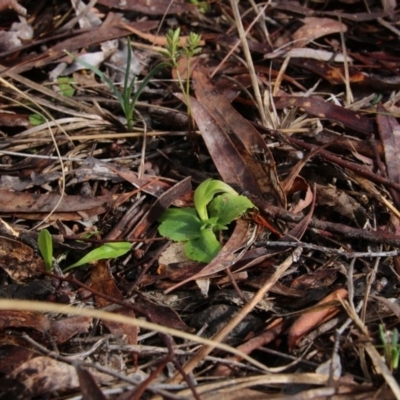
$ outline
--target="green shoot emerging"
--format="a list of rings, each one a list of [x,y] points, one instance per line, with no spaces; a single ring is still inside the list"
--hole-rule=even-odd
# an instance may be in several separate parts
[[[51,235],[47,229],[44,229],[40,231],[38,238],[38,247],[44,261],[46,269],[48,272],[52,272],[53,266],[53,246],[52,239]]]
[[[162,52],[162,53],[167,59],[171,66],[176,69],[179,87],[185,98],[185,102],[187,107],[189,117],[191,116],[191,112],[189,100],[190,88],[190,74],[191,58],[201,52],[200,42],[201,44],[201,35],[191,32],[186,40],[186,44],[182,46],[180,43],[180,27],[175,30],[169,30],[166,36],[167,44]],[[179,71],[179,60],[182,56],[186,59],[186,80],[184,81]]]
[[[124,85],[122,89],[122,94],[117,87],[110,79],[110,78],[97,68],[82,60],[80,60],[73,56],[69,51],[64,51],[75,60],[85,67],[89,69],[108,85],[110,89],[117,98],[119,102],[127,122],[127,130],[132,131],[133,127],[135,107],[139,97],[153,76],[161,70],[170,65],[167,63],[161,63],[154,67],[143,80],[134,93],[135,77],[129,83],[130,68],[132,52],[130,39],[128,37],[128,53],[125,74]]]
[[[381,341],[383,345],[377,347],[383,347],[385,360],[387,365],[391,371],[397,370],[399,363],[400,352],[399,341],[399,336],[397,328],[395,328],[390,332],[385,332],[383,325],[379,323],[379,332]]]
[[[221,248],[221,246],[217,238],[216,233],[222,230],[226,230],[228,225],[234,220],[238,218],[249,209],[255,207],[247,197],[239,195],[233,188],[221,181],[208,179],[199,185],[194,194],[194,198],[195,208],[167,209],[160,219],[159,233],[163,236],[175,241],[180,241],[185,242],[185,253],[188,258],[197,261],[208,263],[217,255]],[[217,193],[223,193],[218,196],[214,197]]]
[[[91,251],[75,263],[63,270],[65,272],[82,265],[105,259],[111,259],[119,257],[129,252],[132,246],[130,242],[109,242],[111,243],[106,243],[99,247]],[[46,229],[40,231],[38,238],[38,246],[48,272],[53,271],[53,247],[52,238],[48,230]]]

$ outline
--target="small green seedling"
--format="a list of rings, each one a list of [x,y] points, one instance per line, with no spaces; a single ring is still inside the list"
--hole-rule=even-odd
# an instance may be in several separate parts
[[[44,261],[47,272],[51,272],[53,268],[53,246],[52,239],[51,235],[47,229],[42,229],[44,230],[41,230],[38,236],[38,247]]]
[[[185,242],[184,248],[186,256],[190,259],[201,262],[208,263],[217,255],[221,248],[221,245],[218,240],[216,234],[220,231],[228,229],[228,225],[234,220],[238,218],[249,209],[255,207],[251,201],[246,197],[238,194],[233,188],[221,181],[209,179],[199,185],[194,194],[194,198],[195,208],[173,208],[166,210],[159,220],[161,223],[158,230],[161,235],[174,241]]]
[[[206,13],[210,8],[210,7],[206,1],[192,0],[190,0],[190,3],[196,6],[201,13]]]
[[[32,114],[30,115],[29,116],[29,122],[34,126],[38,126],[45,123],[46,121],[46,119],[40,114]]]
[[[110,89],[118,99],[127,122],[127,127],[128,131],[133,131],[134,114],[135,108],[139,97],[153,76],[158,73],[162,69],[170,65],[164,62],[159,64],[152,69],[143,80],[133,95],[134,90],[135,78],[133,78],[129,83],[130,68],[132,53],[130,40],[128,37],[128,50],[127,59],[124,82],[122,93],[120,91],[107,75],[94,66],[82,60],[80,60],[75,57],[69,52],[65,50],[66,53],[85,67],[89,69],[108,85]]]
[[[109,242],[111,243],[106,243],[91,251],[75,263],[63,270],[66,272],[81,265],[105,259],[111,259],[119,257],[129,252],[132,246],[130,242]],[[51,235],[47,229],[43,229],[39,234],[38,239],[38,246],[48,272],[53,271],[53,244]]]
[[[75,88],[70,84],[74,82],[72,78],[64,76],[60,76],[62,77],[58,77],[57,81],[60,91],[61,94],[66,97],[73,97],[73,96],[75,92]]]
[[[383,325],[379,323],[379,333],[381,341],[382,341],[383,345],[377,347],[383,347],[385,360],[387,365],[391,371],[397,370],[399,363],[400,354],[399,335],[398,331],[395,327],[391,332],[385,332]]]
[[[165,47],[161,52],[167,59],[169,64],[176,69],[178,79],[178,83],[181,91],[184,95],[189,117],[191,116],[191,110],[189,101],[190,89],[190,72],[191,58],[195,55],[199,54],[201,51],[200,42],[201,44],[201,35],[191,32],[186,40],[186,43],[183,47],[180,43],[180,27],[175,30],[169,30],[166,36],[167,43]],[[187,66],[186,81],[183,80],[179,71],[179,60],[183,56],[186,60]]]

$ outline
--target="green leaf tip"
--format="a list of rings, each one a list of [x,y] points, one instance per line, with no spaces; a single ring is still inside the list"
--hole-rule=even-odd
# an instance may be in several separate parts
[[[38,239],[38,247],[44,261],[46,269],[49,273],[52,270],[53,266],[53,244],[51,235],[47,229],[44,229],[39,232]]]
[[[128,242],[110,242],[103,245],[91,251],[82,258],[77,262],[64,269],[64,273],[76,267],[89,263],[105,259],[111,259],[119,257],[127,253],[131,250],[132,245]]]

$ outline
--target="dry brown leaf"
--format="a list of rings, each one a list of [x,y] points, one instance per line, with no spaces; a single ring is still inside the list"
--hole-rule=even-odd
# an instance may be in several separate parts
[[[0,268],[7,272],[10,277],[16,282],[20,283],[34,277],[42,275],[46,270],[43,259],[37,254],[34,251],[31,247],[19,241],[2,236],[0,236]]]
[[[49,333],[58,345],[59,344],[64,343],[74,336],[78,334],[88,333],[91,323],[92,319],[88,317],[80,316],[72,316],[74,317],[59,319],[61,320],[52,320],[50,323]]]
[[[309,98],[290,96],[286,96],[284,97],[274,97],[274,104],[277,109],[294,106],[303,109],[310,114],[325,119],[331,119],[343,124],[346,127],[369,136],[373,133],[375,129],[373,120],[360,113],[327,102],[319,98],[307,97]]]
[[[35,397],[56,392],[60,390],[65,390],[79,387],[79,383],[77,374],[75,368],[65,363],[57,361],[49,357],[43,356],[39,356],[28,361],[22,364],[7,377],[16,379],[24,385],[31,395]]]
[[[335,33],[346,32],[347,30],[347,26],[336,19],[313,17],[307,17],[303,19],[304,25],[297,30],[292,36],[294,43],[294,47],[298,48],[303,47],[308,43],[321,37]]]
[[[225,133],[228,140],[235,144],[241,158],[240,163],[245,163],[242,176],[235,174],[242,179],[235,183],[253,195],[257,196],[259,192],[266,198],[275,203],[279,204],[286,209],[286,196],[282,189],[277,175],[275,163],[271,152],[265,141],[257,130],[239,113],[234,108],[224,97],[215,90],[215,88],[208,79],[201,71],[193,71],[193,79],[196,96],[198,100],[214,119],[202,130],[202,135],[210,152],[211,149],[207,143],[207,138],[213,135],[211,124],[218,125],[223,131],[234,133],[229,135]],[[225,182],[229,182],[228,178],[232,178],[231,173],[227,172],[225,177],[219,169],[218,165],[226,165],[238,162],[238,166],[233,166],[240,171],[238,155],[232,159],[228,158],[234,156],[226,153],[219,153],[212,157],[214,162]],[[244,171],[246,171],[246,176],[250,174],[254,177],[247,183]],[[198,124],[204,125],[206,124],[194,115],[195,119]],[[256,180],[258,190],[254,189],[253,180]],[[210,137],[209,141],[213,141]]]
[[[317,185],[317,201],[318,205],[330,207],[335,211],[343,216],[352,220],[357,220],[357,215],[366,215],[366,211],[355,199],[350,196],[345,192],[336,188],[337,187],[329,186]]]
[[[97,264],[91,268],[91,288],[99,293],[103,293],[119,301],[123,301],[124,297],[116,284],[112,275],[109,270],[108,261],[102,260],[95,263]],[[104,321],[103,323],[112,334],[126,337],[128,344],[137,344],[138,329],[121,323],[109,321]],[[113,304],[108,300],[100,296],[95,296],[95,300],[97,308],[103,308]],[[133,318],[135,316],[132,309],[119,307],[114,312]]]
[[[0,329],[19,328],[29,328],[34,329],[42,333],[49,331],[50,323],[47,317],[41,313],[25,311],[10,311],[4,310],[0,312]]]
[[[77,365],[76,369],[78,376],[83,400],[106,400],[106,398],[97,384],[95,380],[91,374],[86,370]]]
[[[254,177],[249,170],[248,166],[231,140],[219,123],[214,119],[212,114],[200,102],[195,99],[191,98],[190,101],[193,117],[197,124],[207,147],[218,171],[225,182],[255,195],[261,196],[261,191]],[[177,97],[183,100],[183,96],[179,94]]]

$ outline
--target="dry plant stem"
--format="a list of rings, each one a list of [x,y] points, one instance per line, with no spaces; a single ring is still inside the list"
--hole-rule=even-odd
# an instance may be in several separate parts
[[[319,220],[313,217],[309,223],[308,227],[330,232],[341,235],[342,237],[365,240],[374,243],[381,243],[400,248],[400,240],[399,236],[385,233],[378,231],[368,231],[347,226],[343,224],[324,221]],[[259,208],[262,213],[268,217],[279,218],[285,221],[297,223],[303,219],[302,215],[293,214],[275,206],[268,204],[264,201],[260,201],[259,199],[251,198],[252,202]]]
[[[326,150],[322,149],[317,153],[327,160],[344,168],[346,168],[378,184],[382,184],[386,186],[391,187],[395,189],[400,192],[400,184],[394,182],[382,176],[373,173],[370,169],[358,164],[343,159]],[[319,146],[307,143],[302,140],[288,136],[284,138],[287,142],[295,147],[298,147],[306,150],[313,151],[319,148]],[[256,128],[261,129],[266,133],[271,135],[275,138],[280,139],[281,137],[277,131],[265,129],[265,127],[252,123]]]
[[[154,370],[152,372],[147,379],[146,379],[131,392],[129,396],[129,400],[138,400],[142,399],[142,395],[149,386],[161,373],[163,369],[164,369],[168,362],[173,362],[175,366],[183,375],[187,384],[192,391],[193,396],[196,400],[200,400],[199,394],[198,395],[191,379],[183,372],[182,367],[179,363],[175,358],[175,357],[170,338],[166,335],[161,335],[168,349],[168,355],[162,360],[158,364],[157,368]]]
[[[373,363],[376,369],[383,377],[395,396],[397,400],[400,400],[400,388],[386,364],[377,350],[372,344],[367,327],[365,325],[358,315],[354,303],[354,282],[353,280],[354,266],[356,259],[355,257],[350,264],[347,277],[348,285],[348,302],[339,299],[342,303],[349,316],[350,316],[367,341],[361,345],[360,350],[360,357],[362,368],[365,372],[366,376],[370,376],[364,354],[364,350],[367,352]]]
[[[368,257],[373,258],[392,257],[400,255],[400,249],[396,250],[389,251],[367,252],[352,252],[341,249],[332,248],[323,246],[315,245],[311,243],[297,242],[266,241],[266,242],[255,243],[267,248],[272,247],[284,247],[282,248],[290,247],[294,248],[299,247],[320,251],[325,254],[332,255],[337,255],[342,256],[346,258],[357,258]]]
[[[398,191],[400,191],[400,184],[393,182],[385,177],[375,174],[368,168],[363,166],[343,159],[326,150],[320,150],[319,155],[332,162],[344,168],[347,168],[356,173],[376,183],[385,185],[389,187],[392,187]],[[319,147],[305,142],[301,140],[290,137],[288,137],[288,141],[296,146],[300,147],[304,149],[312,151]]]
[[[374,283],[376,278],[381,259],[377,258],[374,263],[373,269],[372,270],[369,274],[364,296],[364,303],[361,314],[361,320],[365,323],[366,319],[367,307],[373,283]],[[382,250],[382,244],[379,249]]]
[[[237,41],[232,47],[227,54],[213,71],[210,75],[211,79],[220,69],[225,62],[230,58],[232,54],[238,47],[240,43],[240,40],[237,40]],[[267,3],[260,11],[256,17],[251,23],[245,32],[245,36],[250,31],[259,18],[264,12],[268,5]]]
[[[86,316],[98,319],[105,320],[136,327],[143,329],[178,337],[195,343],[199,343],[211,346],[238,356],[246,360],[254,366],[268,373],[268,368],[264,365],[251,357],[226,344],[217,342],[178,330],[149,322],[141,319],[133,318],[105,311],[92,309],[84,309],[69,305],[27,300],[0,299],[0,310],[11,310],[58,313],[64,315],[71,315]]]
[[[392,391],[396,399],[400,400],[400,388],[396,380],[393,376],[386,364],[379,353],[370,340],[367,328],[358,316],[354,308],[350,303],[346,301],[342,301],[342,304],[350,317],[351,317],[361,332],[367,340],[363,344],[377,371],[379,371]]]
[[[53,210],[48,213],[45,218],[34,227],[37,228],[50,218],[52,214],[56,211],[58,207],[61,203],[64,197],[65,193],[66,178],[65,173],[64,163],[54,134],[49,124],[48,120],[53,120],[56,124],[59,129],[64,133],[67,138],[70,138],[65,131],[43,107],[38,104],[36,105],[42,114],[41,115],[42,117],[46,116],[45,120],[46,120],[47,127],[49,132],[57,154],[61,169],[61,190],[60,197],[58,201]],[[26,94],[5,80],[4,78],[0,77],[0,82],[6,87],[10,88],[21,96],[29,101],[32,101],[29,95]],[[33,111],[29,106],[23,105],[22,106],[27,108]]]
[[[224,339],[253,309],[263,297],[280,278],[285,271],[297,260],[301,253],[301,248],[297,248],[293,252],[281,265],[279,265],[274,273],[263,286],[253,297],[236,315],[223,329],[212,338],[213,341],[221,343]],[[214,348],[214,346],[207,346],[202,347],[184,366],[184,370],[186,374],[190,374],[193,370]],[[170,381],[172,383],[177,383],[181,381],[182,377],[176,374]]]
[[[322,386],[320,385],[326,385],[328,377],[327,375],[312,373],[297,373],[293,374],[287,373],[289,374],[267,374],[260,376],[252,376],[241,378],[229,379],[205,384],[197,386],[197,389],[200,394],[204,394],[203,399],[207,399],[207,393],[216,393],[221,394],[220,398],[230,398],[227,396],[223,397],[223,392],[230,388],[237,392],[244,388],[254,387],[260,385],[264,387],[268,385],[285,385],[306,384]],[[185,399],[191,394],[187,389],[178,393],[181,397]],[[265,400],[271,397],[264,395]],[[302,398],[302,400],[309,400],[309,398]],[[159,397],[155,398],[158,400]]]
[[[268,120],[264,107],[260,90],[259,84],[250,52],[247,41],[238,6],[238,0],[230,0],[230,2],[235,19],[236,24],[246,60],[251,79],[257,105],[258,110],[263,124],[266,128],[267,127],[273,128],[272,120]]]
[[[0,66],[0,76],[6,75],[10,78],[24,85],[28,88],[33,89],[49,97],[54,99],[60,103],[68,105],[73,108],[87,112],[89,114],[98,114],[96,108],[88,106],[85,103],[76,101],[71,98],[64,96],[52,90],[41,84],[38,84],[24,77],[1,65]]]
[[[59,361],[66,363],[73,366],[79,365],[80,367],[84,367],[98,370],[98,371],[109,375],[121,380],[129,383],[136,386],[141,382],[140,379],[135,380],[115,371],[115,370],[104,367],[95,363],[91,363],[74,359],[67,357],[62,356],[55,352],[49,350],[34,340],[25,333],[23,333],[21,337],[25,340],[41,353]],[[170,396],[171,394],[164,390],[160,389],[155,389],[157,388],[153,386],[148,388],[152,392]]]
[[[350,85],[349,72],[348,58],[347,51],[346,42],[344,36],[342,20],[341,16],[339,16],[339,21],[341,26],[340,33],[342,48],[344,59],[345,84],[346,88],[346,105],[349,106],[354,102],[354,98],[351,89]]]

